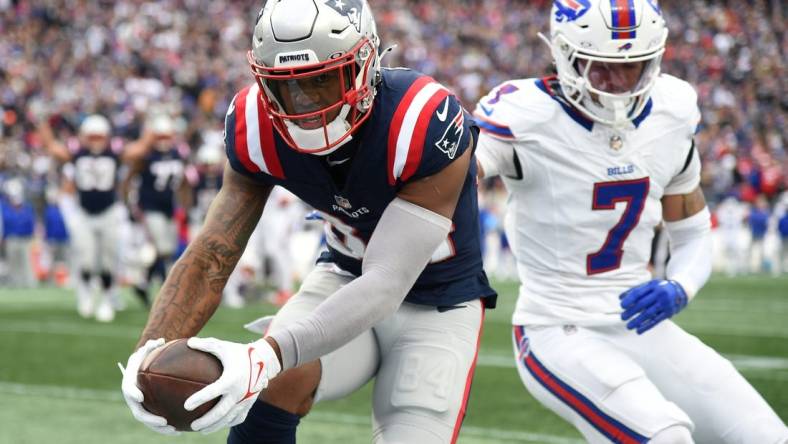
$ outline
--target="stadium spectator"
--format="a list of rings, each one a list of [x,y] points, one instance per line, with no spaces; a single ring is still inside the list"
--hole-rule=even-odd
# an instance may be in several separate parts
[[[72,138],[85,115],[98,112],[110,117],[117,135],[128,141],[139,138],[148,109],[154,104],[183,123],[183,139],[189,146],[200,147],[223,125],[223,115],[233,94],[252,78],[245,60],[236,49],[247,47],[251,38],[249,26],[260,0],[217,2],[207,0],[84,2],[20,0],[0,3],[0,29],[4,30],[0,46],[0,177],[6,174],[30,174],[40,144],[31,122],[40,114],[53,115],[59,140]],[[785,152],[787,94],[785,68],[785,2],[762,0],[742,2],[711,0],[688,2],[665,0],[659,2],[669,24],[671,39],[662,63],[663,71],[688,80],[697,88],[704,121],[695,139],[704,164],[703,185],[711,208],[732,192],[748,203],[761,193],[771,200],[786,188],[788,159]],[[540,75],[549,69],[550,55],[535,33],[547,30],[548,0],[519,1],[515,0],[393,0],[376,4],[383,49],[395,43],[399,46],[384,58],[384,65],[414,67],[455,90],[466,105],[474,104],[484,92],[508,78]]]

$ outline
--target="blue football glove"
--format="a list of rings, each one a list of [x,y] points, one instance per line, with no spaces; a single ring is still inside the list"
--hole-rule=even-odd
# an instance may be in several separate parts
[[[622,320],[628,321],[627,328],[631,330],[636,329],[638,334],[642,334],[660,322],[673,316],[686,307],[688,300],[686,293],[680,284],[671,280],[655,279],[626,291],[620,295],[620,305],[624,310],[621,316]]]

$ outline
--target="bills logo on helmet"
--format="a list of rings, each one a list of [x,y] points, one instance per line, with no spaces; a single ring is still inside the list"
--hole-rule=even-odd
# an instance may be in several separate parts
[[[556,9],[556,21],[561,22],[565,20],[569,22],[577,20],[589,10],[591,6],[589,0],[557,0],[553,2]]]
[[[438,149],[447,154],[450,159],[454,159],[464,132],[463,123],[464,125],[464,116],[462,108],[460,108],[456,116],[452,120],[439,141],[435,145]]]
[[[325,4],[341,14],[347,17],[351,25],[353,25],[358,32],[361,33],[361,14],[363,7],[362,0],[325,0]]]

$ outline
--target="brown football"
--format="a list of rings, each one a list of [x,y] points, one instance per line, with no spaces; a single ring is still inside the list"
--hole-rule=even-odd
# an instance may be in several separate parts
[[[189,412],[183,408],[184,402],[193,394],[218,379],[221,375],[223,368],[220,361],[212,354],[192,349],[187,346],[187,339],[178,339],[166,343],[146,357],[138,372],[137,384],[144,396],[143,407],[152,413],[166,418],[168,423],[181,431],[191,431],[191,422],[202,416],[218,402],[219,398],[210,401]]]

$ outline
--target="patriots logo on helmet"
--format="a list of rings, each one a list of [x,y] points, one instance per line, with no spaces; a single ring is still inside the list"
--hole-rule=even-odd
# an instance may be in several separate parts
[[[353,25],[357,32],[361,33],[361,14],[363,7],[362,0],[325,0],[325,4],[341,14],[347,17],[351,25]]]
[[[587,12],[591,6],[589,0],[557,0],[553,2],[556,9],[555,18],[557,22],[562,22],[565,20],[569,22],[575,21]]]
[[[457,115],[452,120],[446,129],[443,135],[439,141],[435,143],[436,147],[447,155],[452,160],[455,156],[464,132],[464,117],[462,108],[461,107]]]

